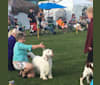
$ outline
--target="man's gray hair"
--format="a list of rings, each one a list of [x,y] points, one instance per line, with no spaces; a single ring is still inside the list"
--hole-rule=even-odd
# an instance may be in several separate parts
[[[25,34],[21,32],[19,32],[16,36],[17,41],[18,40],[21,39],[25,37]]]

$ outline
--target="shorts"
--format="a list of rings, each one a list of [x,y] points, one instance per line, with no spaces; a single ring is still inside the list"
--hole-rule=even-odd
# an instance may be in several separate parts
[[[15,62],[17,63],[13,62],[13,65],[16,70],[23,70],[26,66],[26,62]]]

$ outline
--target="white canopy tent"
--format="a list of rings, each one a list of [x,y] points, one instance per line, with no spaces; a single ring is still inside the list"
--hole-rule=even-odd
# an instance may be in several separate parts
[[[30,29],[30,23],[28,17],[28,15],[22,12],[19,13],[19,14],[14,17],[18,19],[18,23],[19,22],[23,25],[21,26],[25,26],[25,30]]]
[[[92,2],[88,0],[80,0],[82,1],[78,0],[73,0],[73,14],[74,12],[78,20],[80,15],[81,17],[82,13],[82,9],[86,7],[86,8],[90,6],[93,6],[93,2]]]
[[[68,18],[66,18],[68,22],[70,19],[72,14],[73,8],[73,0],[62,0],[57,3],[58,4],[59,4],[66,7],[65,9],[64,7],[64,9],[66,13],[66,17]]]
[[[80,0],[82,1],[78,0],[73,0],[74,5],[80,5],[82,6],[91,5],[92,7],[93,3],[93,2],[89,0]]]
[[[62,1],[58,3],[58,4],[68,7],[66,8],[65,9],[68,15],[67,14],[68,19],[67,17],[68,21],[70,17],[71,19],[71,16],[69,16],[73,13],[75,13],[75,14],[78,20],[80,15],[81,17],[82,11],[82,9],[85,7],[93,6],[93,2],[88,0],[60,0]],[[71,13],[68,13],[69,12]]]
[[[60,0],[55,0],[55,4],[56,3],[60,5],[67,7],[65,8],[61,9],[63,8],[59,9],[61,8],[53,9],[49,10],[49,14],[48,15],[48,10],[44,10],[44,12],[45,18],[49,17],[53,17],[54,21],[58,19],[58,17],[65,17],[67,18],[68,21],[70,17],[68,16],[71,16],[73,7],[73,3],[72,0],[64,0],[58,1]],[[47,2],[49,1],[42,1],[40,2],[39,1],[39,5],[41,3],[46,3]],[[49,2],[53,2],[53,0],[48,0],[50,1]],[[68,17],[66,17],[66,16],[67,16]]]
[[[55,3],[59,4],[66,7],[67,8],[61,9],[51,9],[49,12],[49,16],[50,16],[54,17],[54,20],[58,19],[57,18],[57,16],[61,17],[65,15],[67,16],[64,16],[68,19],[66,20],[69,21],[71,17],[72,13],[76,13],[75,14],[78,20],[80,15],[81,17],[82,11],[82,9],[85,7],[93,6],[93,2],[92,2],[89,0],[50,0],[49,2],[51,2],[55,1]],[[44,12],[45,13],[45,17],[47,17],[48,16],[47,12],[48,13],[46,9]],[[44,1],[46,2],[39,2],[42,3],[48,2],[48,1]],[[65,10],[62,12],[61,14],[61,10]]]

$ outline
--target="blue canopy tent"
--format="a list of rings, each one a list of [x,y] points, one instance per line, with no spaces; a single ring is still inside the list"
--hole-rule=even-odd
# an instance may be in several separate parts
[[[41,3],[39,6],[39,8],[47,10],[59,8],[67,8],[63,6],[55,3]]]
[[[42,9],[48,10],[48,17],[49,15],[49,10],[52,9],[63,8],[67,8],[63,6],[55,3],[47,2],[48,3],[43,3],[39,4],[39,8]]]
[[[63,6],[55,3],[51,3],[49,2],[47,3],[43,3],[39,4],[39,8],[42,9],[48,10],[48,17],[49,15],[49,11],[50,9],[63,8],[67,8]]]
[[[62,8],[67,8],[63,6],[55,3],[51,3],[49,2],[47,3],[43,3],[39,4],[39,8],[42,9],[48,10],[48,15],[49,13],[50,8],[51,9]]]

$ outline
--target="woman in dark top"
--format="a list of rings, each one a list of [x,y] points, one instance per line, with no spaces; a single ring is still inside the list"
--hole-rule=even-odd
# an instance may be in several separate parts
[[[13,58],[13,49],[16,42],[15,36],[16,38],[17,30],[15,29],[14,28],[11,35],[8,39],[8,69],[9,71],[13,71],[14,69],[12,62]]]

